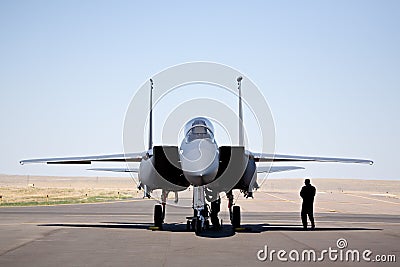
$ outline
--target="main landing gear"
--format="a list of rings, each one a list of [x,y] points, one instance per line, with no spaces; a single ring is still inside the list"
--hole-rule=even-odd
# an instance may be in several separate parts
[[[165,214],[165,210],[167,197],[169,192],[163,190],[161,196],[161,204],[158,204],[154,206],[154,227],[158,228],[158,229],[162,230],[162,226],[164,222]]]
[[[163,214],[164,214],[162,205],[158,204],[154,206],[154,226],[160,229],[162,229],[162,223],[163,225],[164,218]]]
[[[234,231],[241,227],[241,215],[240,206],[234,206],[233,201],[233,196],[232,191],[230,191],[226,193],[228,200],[228,208],[229,210],[231,223]]]
[[[235,230],[241,226],[241,217],[240,206],[233,206],[232,217],[231,221],[233,229]]]

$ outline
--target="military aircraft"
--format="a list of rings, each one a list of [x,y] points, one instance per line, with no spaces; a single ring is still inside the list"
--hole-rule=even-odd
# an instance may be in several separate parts
[[[137,153],[132,153],[78,157],[52,158],[20,160],[20,164],[33,163],[62,164],[90,164],[94,162],[138,162],[140,167],[116,168],[95,168],[90,170],[104,171],[129,172],[138,172],[139,188],[144,190],[144,195],[148,197],[153,190],[161,189],[161,203],[154,205],[154,226],[161,229],[164,222],[167,197],[170,192],[175,192],[175,201],[178,201],[178,193],[193,185],[193,216],[187,217],[187,230],[194,230],[196,234],[200,234],[203,230],[209,226],[209,218],[214,227],[220,227],[218,216],[220,201],[219,193],[225,192],[228,199],[228,207],[232,226],[235,230],[240,227],[241,216],[239,207],[233,203],[233,190],[239,190],[246,197],[253,197],[253,190],[257,188],[257,173],[269,173],[303,169],[297,166],[262,166],[258,163],[265,162],[269,163],[284,162],[332,162],[351,163],[374,164],[371,160],[340,158],[299,156],[275,154],[257,153],[246,150],[244,144],[241,86],[242,77],[238,77],[239,103],[239,146],[217,146],[214,128],[210,120],[204,117],[196,117],[187,122],[184,128],[184,138],[179,146],[153,145],[152,126],[152,102],[153,80],[150,79],[150,101],[148,150]]]

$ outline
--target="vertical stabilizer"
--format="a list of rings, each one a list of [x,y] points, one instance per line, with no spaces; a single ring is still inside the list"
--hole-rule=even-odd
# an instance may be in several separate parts
[[[152,97],[153,85],[153,81],[154,80],[150,79],[150,100],[149,111],[150,109],[149,118],[149,141],[148,150],[152,149],[153,145],[153,140],[152,131],[153,125],[152,118],[153,120],[152,111]]]
[[[238,84],[239,96],[239,146],[244,146],[243,125],[243,117],[242,104],[241,87],[241,82],[243,78],[240,75],[237,79]]]

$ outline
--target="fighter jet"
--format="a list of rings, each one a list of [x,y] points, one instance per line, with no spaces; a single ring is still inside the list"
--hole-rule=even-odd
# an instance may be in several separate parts
[[[350,163],[373,164],[371,160],[339,158],[300,156],[259,153],[246,150],[244,145],[241,88],[242,77],[238,77],[239,103],[239,146],[217,146],[214,128],[210,120],[204,117],[196,117],[187,122],[184,128],[184,138],[179,146],[153,145],[152,99],[153,83],[151,79],[149,114],[149,125],[148,150],[137,153],[132,153],[77,157],[33,159],[21,160],[20,164],[35,163],[60,164],[90,164],[94,162],[134,162],[139,163],[139,167],[117,168],[96,168],[90,170],[124,172],[133,172],[138,174],[139,186],[144,192],[144,196],[149,197],[152,191],[161,189],[161,201],[154,206],[154,227],[162,229],[166,213],[167,196],[171,192],[175,192],[175,201],[178,201],[178,193],[192,186],[193,198],[192,204],[193,216],[187,217],[187,229],[199,234],[210,225],[210,219],[214,227],[219,228],[220,224],[218,213],[220,209],[220,193],[225,192],[228,199],[228,207],[232,226],[234,230],[240,227],[241,216],[240,207],[233,202],[233,190],[239,190],[246,197],[253,197],[253,191],[258,188],[257,179],[257,173],[269,173],[303,169],[303,167],[293,166],[261,166],[262,162],[272,163],[283,162],[331,162]]]

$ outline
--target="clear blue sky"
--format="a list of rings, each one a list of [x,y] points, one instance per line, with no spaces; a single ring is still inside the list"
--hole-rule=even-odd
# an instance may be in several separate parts
[[[276,177],[350,177],[375,179],[399,179],[400,168],[398,163],[400,138],[400,1],[251,1],[247,2],[221,1],[167,1],[140,3],[129,1],[4,1],[0,3],[0,174],[97,175],[78,167],[66,167],[39,165],[20,166],[18,161],[25,158],[85,155],[123,152],[122,137],[124,115],[130,100],[136,89],[152,75],[169,66],[190,61],[212,61],[229,65],[244,72],[259,86],[269,102],[276,124],[276,152],[289,154],[357,157],[375,160],[374,166],[334,164],[306,164],[307,170],[271,176]]]

